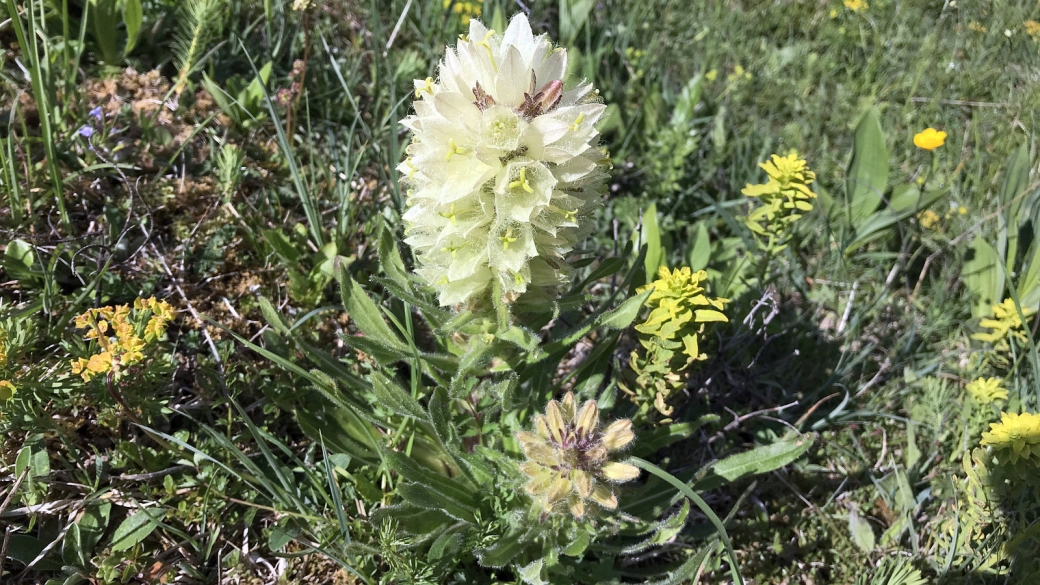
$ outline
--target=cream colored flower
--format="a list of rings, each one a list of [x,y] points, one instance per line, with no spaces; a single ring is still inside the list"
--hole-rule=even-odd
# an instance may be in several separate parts
[[[556,287],[570,277],[565,257],[590,229],[588,216],[604,194],[608,158],[597,146],[600,138],[595,126],[605,109],[587,82],[566,91],[563,81],[567,51],[554,47],[544,35],[534,36],[526,17],[519,13],[502,34],[487,30],[478,20],[471,20],[469,35],[447,50],[436,79],[415,80],[415,112],[401,123],[413,132],[406,159],[397,167],[407,188],[406,241],[415,250],[418,261],[417,272],[438,291],[440,305],[459,305],[484,298],[497,281],[508,303],[533,287]]]

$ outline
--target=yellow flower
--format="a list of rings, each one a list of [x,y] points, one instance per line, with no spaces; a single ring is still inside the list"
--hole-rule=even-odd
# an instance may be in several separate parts
[[[113,364],[113,356],[111,352],[107,351],[102,351],[101,353],[93,355],[88,359],[80,358],[72,363],[72,373],[81,375],[85,382],[89,382],[96,375],[110,371]]]
[[[14,395],[17,391],[17,387],[11,382],[7,380],[0,380],[0,401],[7,401],[12,399]]]
[[[1024,23],[1025,32],[1031,37],[1036,38],[1040,37],[1040,22],[1032,20],[1026,20]]]
[[[959,206],[957,209],[957,213],[960,215],[965,215],[968,213],[968,209],[964,206]]]
[[[982,434],[981,444],[999,449],[1011,449],[1011,457],[1012,463],[1020,459],[1032,458],[1040,460],[1040,416],[1030,413],[1015,414],[1015,413],[1001,413],[1001,421],[997,423],[990,423],[991,430]]]
[[[993,376],[988,378],[979,378],[967,384],[966,388],[974,399],[981,404],[988,404],[1000,400],[1006,400],[1008,396],[1008,391],[1001,386],[1002,380]]]
[[[979,325],[984,328],[991,329],[988,333],[981,332],[973,334],[970,338],[985,342],[996,343],[1002,340],[1010,334],[1021,342],[1025,342],[1027,338],[1022,330],[1023,323],[1013,299],[1007,298],[1002,303],[992,306],[993,318],[981,318]],[[1035,310],[1023,308],[1021,313],[1027,318],[1034,314]]]
[[[968,23],[968,28],[973,31],[983,33],[987,30],[985,26],[980,23],[976,21],[972,21]]]
[[[922,228],[929,230],[938,230],[941,218],[936,212],[930,209],[926,209],[918,213],[917,216],[918,221]]]
[[[855,12],[861,12],[865,11],[869,7],[867,2],[863,0],[844,0],[843,4],[847,8]]]
[[[944,131],[938,131],[930,126],[914,136],[913,141],[916,147],[926,150],[931,151],[943,145],[947,135]]]
[[[520,466],[521,471],[530,478],[523,489],[541,505],[545,512],[558,511],[565,507],[575,518],[584,518],[587,503],[594,502],[604,509],[613,510],[618,505],[617,494],[611,483],[623,483],[637,478],[640,473],[638,468],[632,465],[609,460],[610,455],[628,446],[635,439],[630,420],[621,418],[600,431],[598,409],[594,400],[587,401],[577,410],[574,394],[568,392],[561,402],[554,400],[548,404],[545,415],[537,415],[535,419],[535,433],[521,432],[516,436],[528,460]]]
[[[717,69],[710,69],[705,75],[705,79],[707,79],[707,81],[712,82],[717,78],[718,73]]]

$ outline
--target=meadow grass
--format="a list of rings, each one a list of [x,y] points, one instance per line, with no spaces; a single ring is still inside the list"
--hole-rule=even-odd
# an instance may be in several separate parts
[[[589,1],[236,0],[52,2],[8,0],[0,81],[8,120],[0,126],[0,381],[0,525],[4,530],[0,579],[5,583],[371,583],[718,582],[892,585],[924,583],[1030,583],[1039,577],[1035,459],[980,437],[1002,414],[1040,410],[1034,311],[1040,303],[1036,142],[1040,85],[1040,7],[1034,0],[917,2],[870,0]],[[500,310],[495,331],[509,343],[484,350],[460,340],[473,318],[447,311],[409,273],[415,261],[402,239],[410,188],[397,171],[410,140],[399,122],[413,111],[414,82],[433,75],[445,51],[476,17],[499,31],[524,7],[533,26],[569,50],[568,74],[593,82],[608,110],[598,126],[610,156],[609,190],[575,272],[575,285],[537,325],[509,328]],[[519,535],[523,456],[514,436],[566,390],[597,402],[603,420],[631,419],[637,431],[630,461],[649,473],[620,495],[618,516],[589,524],[543,515],[541,536]],[[659,267],[692,267],[713,299],[723,298],[726,322],[692,324],[705,354],[685,359],[665,343],[653,358],[653,327],[631,326]],[[758,163],[795,151],[815,173],[811,210],[777,228],[782,239],[765,241],[746,226],[753,203],[741,191],[769,179]],[[126,328],[108,334],[97,326],[98,310],[141,300]],[[929,152],[913,139],[928,126],[945,131],[945,143]],[[152,298],[167,300],[177,317],[162,328],[148,323],[164,311]],[[415,486],[445,495],[446,509],[426,502]],[[992,307],[1010,298],[1011,313],[994,327]],[[1007,394],[980,391],[976,379],[993,377]],[[657,367],[674,376],[636,376]]]

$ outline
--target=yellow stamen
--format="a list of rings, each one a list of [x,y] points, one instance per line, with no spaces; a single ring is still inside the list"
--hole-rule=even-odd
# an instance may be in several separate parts
[[[463,155],[469,152],[467,148],[456,145],[454,139],[449,139],[449,151],[446,155],[445,161],[450,162],[452,155],[459,154]]]
[[[499,238],[503,245],[503,250],[508,251],[510,244],[517,241],[518,238],[512,236],[512,229],[508,227],[506,234],[505,234]]]
[[[452,225],[457,225],[455,206],[456,204],[453,202],[451,205],[449,212],[446,213],[442,212],[438,214],[445,219],[449,219]]]
[[[580,127],[580,126],[584,119],[584,114],[583,112],[578,115],[575,121],[569,128],[573,131],[577,131]]]
[[[410,169],[406,178],[411,179],[418,170],[414,165],[411,158],[406,158],[405,161],[406,166]]]
[[[518,179],[513,181],[508,184],[508,189],[522,188],[529,193],[533,193],[533,189],[528,181],[526,177],[526,167],[522,167],[520,171]]]
[[[434,81],[432,77],[427,77],[424,81],[424,86],[416,88],[415,93],[415,97],[416,99],[420,98],[423,92],[429,93],[432,97],[434,86]]]

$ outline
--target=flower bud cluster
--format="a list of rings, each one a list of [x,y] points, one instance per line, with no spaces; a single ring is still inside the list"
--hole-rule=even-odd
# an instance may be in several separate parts
[[[618,502],[616,492],[612,484],[633,480],[639,476],[639,469],[635,466],[610,460],[611,455],[624,448],[634,440],[631,421],[621,418],[600,431],[598,410],[595,401],[589,400],[577,410],[574,394],[568,392],[561,402],[554,400],[548,404],[545,415],[537,415],[535,421],[536,433],[520,432],[517,437],[528,460],[520,468],[530,479],[524,489],[539,503],[546,513],[566,508],[577,519],[585,516],[588,502],[594,502],[604,509],[616,509]]]
[[[509,303],[532,288],[553,288],[569,278],[566,257],[590,229],[588,216],[605,192],[607,157],[598,147],[599,133],[594,126],[606,109],[587,82],[565,90],[566,50],[555,48],[544,35],[534,36],[526,17],[519,13],[501,35],[474,19],[470,22],[469,35],[447,50],[436,79],[415,80],[415,113],[401,122],[413,133],[404,160],[398,167],[407,190],[406,242],[415,250],[418,262],[417,273],[437,290],[442,307],[478,302],[497,286],[503,292],[500,300]]]

